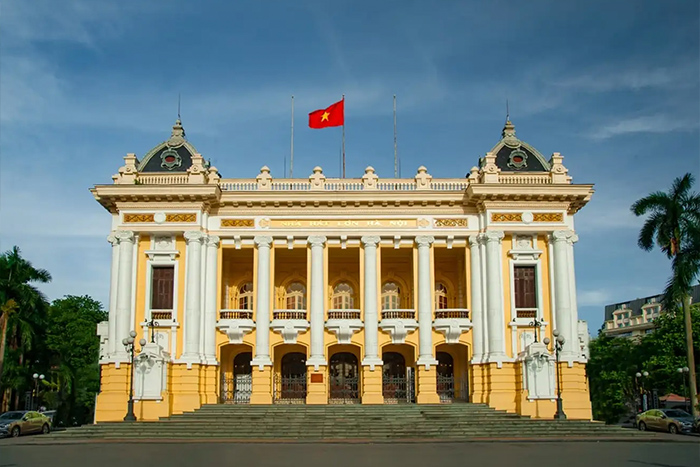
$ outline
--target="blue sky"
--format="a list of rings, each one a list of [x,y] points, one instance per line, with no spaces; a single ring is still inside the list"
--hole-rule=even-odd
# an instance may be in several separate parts
[[[370,163],[381,177],[393,176],[392,94],[398,98],[398,140],[403,176],[412,176],[421,164],[435,177],[463,176],[500,138],[507,98],[518,135],[546,155],[561,151],[575,183],[594,183],[597,191],[589,205],[577,215],[576,268],[580,314],[595,335],[603,320],[603,305],[661,292],[669,273],[669,263],[658,253],[643,253],[635,244],[642,221],[629,214],[629,204],[651,191],[668,189],[673,179],[689,171],[700,177],[700,13],[697,1],[533,1],[527,2],[289,1],[36,1],[4,0],[0,12],[0,251],[19,245],[28,259],[53,273],[53,283],[42,287],[51,299],[67,294],[89,294],[105,303],[108,295],[110,248],[106,239],[111,219],[87,191],[94,184],[109,183],[128,151],[141,156],[168,136],[177,112],[178,93],[182,93],[182,118],[189,140],[227,177],[254,177],[264,163],[279,178],[289,151],[290,95],[296,95],[295,176],[304,177],[320,164],[328,176],[338,176],[339,133],[335,129],[316,131],[305,128],[305,114],[346,96],[347,176],[360,176]]]

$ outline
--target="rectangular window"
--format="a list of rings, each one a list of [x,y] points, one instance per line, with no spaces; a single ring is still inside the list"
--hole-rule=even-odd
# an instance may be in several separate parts
[[[537,308],[536,293],[536,266],[514,266],[514,281],[515,303],[516,309],[529,308]]]
[[[174,274],[174,266],[154,266],[152,269],[152,286],[151,309],[160,310],[170,310],[173,308]]]

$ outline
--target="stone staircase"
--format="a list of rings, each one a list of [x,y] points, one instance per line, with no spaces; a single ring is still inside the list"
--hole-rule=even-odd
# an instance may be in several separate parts
[[[443,440],[459,440],[483,438],[499,438],[626,437],[648,437],[653,435],[596,422],[567,420],[563,421],[539,420],[499,411],[482,404],[454,404],[440,405],[326,405],[320,406],[296,405],[206,405],[195,411],[162,419],[158,421],[128,423],[116,422],[82,426],[49,435],[52,439],[194,439],[250,441],[261,440],[352,440],[379,441],[408,439]]]

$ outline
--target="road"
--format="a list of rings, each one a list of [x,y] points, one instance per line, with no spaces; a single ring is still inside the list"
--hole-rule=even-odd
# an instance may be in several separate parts
[[[144,443],[102,442],[41,445],[16,444],[13,439],[0,442],[0,467],[69,467],[79,466],[116,467],[144,465],[150,467],[262,466],[269,467],[344,467],[348,466],[379,467],[499,466],[526,467],[558,466],[567,467],[625,467],[696,467],[700,466],[700,442],[632,442],[622,441],[578,442],[499,442],[435,443],[358,444],[309,443],[305,444],[271,444],[160,442]]]

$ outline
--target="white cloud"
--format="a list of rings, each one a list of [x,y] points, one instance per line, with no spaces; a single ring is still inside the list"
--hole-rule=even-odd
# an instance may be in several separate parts
[[[678,66],[653,68],[637,67],[630,68],[618,63],[611,69],[601,69],[597,71],[583,74],[577,74],[562,78],[552,83],[556,86],[572,91],[605,92],[623,90],[640,90],[650,88],[656,88],[672,90],[682,87],[691,87],[697,85],[697,71],[688,61]]]
[[[603,306],[610,303],[612,298],[612,293],[607,289],[598,289],[588,290],[585,289],[577,291],[577,301],[579,306]]]
[[[619,120],[593,130],[590,136],[595,139],[605,139],[621,135],[636,133],[666,133],[678,131],[692,131],[698,128],[699,122],[695,119],[683,119],[662,114],[643,116]]]

